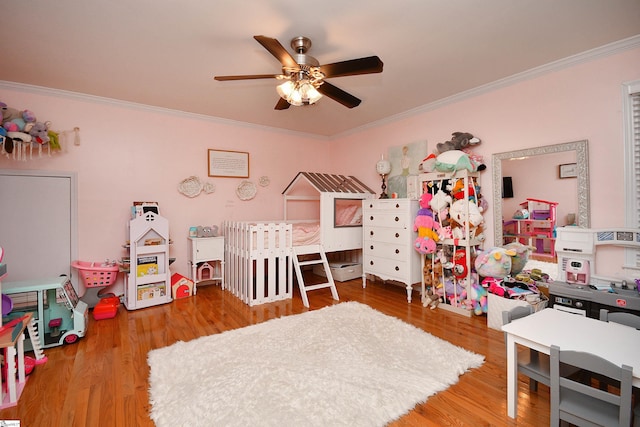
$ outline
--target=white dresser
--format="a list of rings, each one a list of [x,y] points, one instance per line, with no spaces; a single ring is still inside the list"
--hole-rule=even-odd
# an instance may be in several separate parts
[[[412,285],[416,283],[422,283],[420,254],[413,248],[417,233],[413,231],[413,225],[419,206],[418,201],[409,199],[369,199],[363,201],[363,287],[365,287],[367,274],[376,276],[383,280],[392,280],[406,284],[408,302],[411,303]]]

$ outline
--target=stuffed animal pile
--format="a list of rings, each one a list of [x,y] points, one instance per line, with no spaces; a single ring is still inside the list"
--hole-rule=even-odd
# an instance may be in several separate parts
[[[459,249],[460,241],[470,238],[478,242],[484,240],[483,213],[487,206],[473,177],[465,179],[455,177],[455,172],[462,170],[476,172],[485,169],[481,157],[471,153],[470,148],[480,143],[479,139],[466,132],[454,132],[450,141],[437,145],[437,151],[427,157],[421,164],[423,172],[445,172],[445,179],[436,178],[428,183],[420,200],[420,209],[414,221],[414,230],[419,232],[414,247],[425,257],[424,282],[428,291],[423,298],[424,306],[435,307],[437,297],[448,304],[466,308],[477,314],[486,313],[487,304],[486,291],[480,284],[478,275],[473,269],[475,265],[475,250]],[[447,245],[437,244],[448,239]],[[448,248],[453,249],[446,254]],[[440,269],[434,272],[436,266]]]
[[[454,132],[450,141],[443,143],[437,143],[435,152],[429,155],[421,162],[420,169],[424,172],[447,172],[449,173],[465,169],[471,172],[481,171],[486,169],[482,157],[469,149],[476,146],[481,143],[480,139],[467,132]]]
[[[51,122],[38,121],[34,113],[29,110],[20,110],[7,106],[7,104],[0,102],[1,121],[0,136],[1,153],[10,154],[14,152],[14,149],[18,149],[19,157],[24,157],[28,148],[33,154],[33,146],[38,147],[40,155],[42,152],[42,147],[46,145],[49,150],[59,150],[60,146],[58,142],[58,134],[50,129]]]

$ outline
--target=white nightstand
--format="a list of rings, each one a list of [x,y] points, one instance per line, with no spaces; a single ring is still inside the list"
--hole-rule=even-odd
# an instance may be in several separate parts
[[[190,279],[194,281],[194,295],[196,294],[198,282],[205,280],[220,281],[222,287],[224,290],[224,268],[225,264],[224,257],[224,236],[206,237],[199,238],[189,237],[188,254],[188,259],[191,275]],[[217,262],[219,268],[215,268],[214,262]],[[203,278],[204,271],[208,273],[206,277]]]

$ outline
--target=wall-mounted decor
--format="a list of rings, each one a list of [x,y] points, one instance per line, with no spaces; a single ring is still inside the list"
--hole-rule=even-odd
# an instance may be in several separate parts
[[[257,190],[255,184],[251,181],[247,180],[243,180],[236,189],[236,193],[239,199],[245,201],[253,199],[255,197]]]
[[[230,151],[209,149],[208,152],[208,176],[215,177],[249,178],[249,153],[247,152]]]
[[[577,176],[577,164],[575,163],[570,163],[568,164],[560,164],[558,168],[559,168],[559,178],[563,179],[566,178],[576,178]]]
[[[418,175],[419,171],[418,167],[422,161],[427,155],[427,141],[425,140],[398,146],[390,147],[388,153],[388,158],[391,163],[391,171],[388,176],[388,188],[387,190],[389,194],[396,193],[399,198],[407,198],[407,177],[411,175]]]
[[[262,176],[261,178],[260,176],[259,182],[260,186],[265,187],[269,186],[270,182],[270,178],[267,176]]]

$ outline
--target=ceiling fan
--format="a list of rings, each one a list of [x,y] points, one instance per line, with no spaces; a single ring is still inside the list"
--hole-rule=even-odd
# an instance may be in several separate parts
[[[377,56],[373,56],[321,65],[316,58],[306,54],[312,44],[310,39],[300,36],[291,40],[291,47],[297,53],[292,56],[276,39],[258,35],[253,38],[282,63],[282,74],[274,74],[242,75],[232,76],[214,76],[215,80],[221,81],[274,78],[285,81],[277,87],[277,92],[281,96],[275,107],[276,111],[287,109],[291,105],[306,105],[313,104],[324,95],[336,101],[349,108],[354,108],[360,104],[361,100],[326,81],[326,78],[349,76],[364,74],[379,73],[383,71],[383,63]]]

